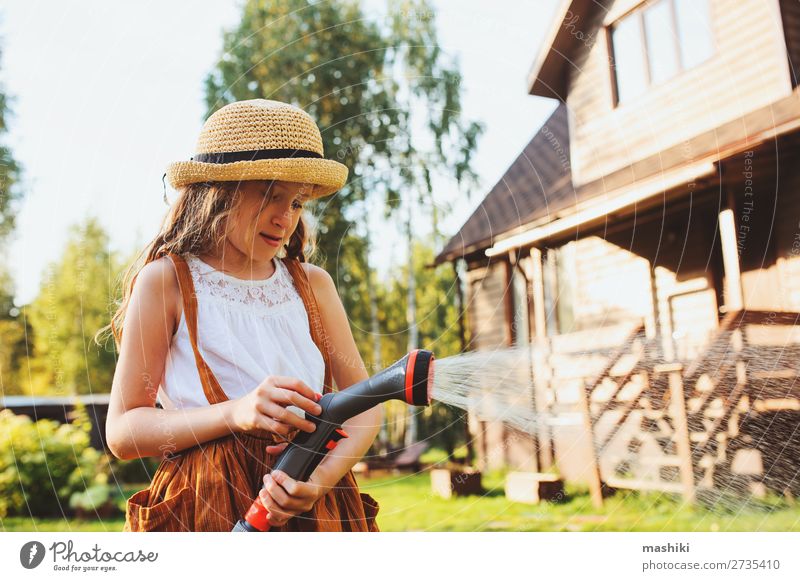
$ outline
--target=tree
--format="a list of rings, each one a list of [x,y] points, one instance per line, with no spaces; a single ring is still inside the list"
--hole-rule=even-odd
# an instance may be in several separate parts
[[[382,364],[380,337],[375,337],[374,329],[378,328],[379,299],[372,286],[370,232],[357,233],[359,225],[368,224],[365,215],[372,199],[381,198],[386,219],[395,215],[400,208],[430,207],[434,243],[439,242],[437,207],[447,210],[451,201],[434,197],[434,175],[453,177],[466,192],[476,180],[469,164],[483,126],[463,119],[460,111],[461,79],[458,63],[439,48],[434,13],[427,0],[389,0],[385,18],[366,18],[358,0],[313,3],[305,0],[289,0],[277,3],[260,0],[246,1],[239,26],[225,34],[223,57],[206,80],[208,114],[234,100],[269,98],[296,104],[307,111],[321,126],[325,153],[350,168],[350,180],[339,194],[310,205],[321,217],[319,246],[323,254],[317,262],[337,278],[339,291],[354,328],[359,349],[374,368]],[[413,277],[406,281],[407,294],[405,319],[408,329],[406,350],[418,347],[415,317],[418,310]],[[415,416],[410,414],[406,437],[412,441],[417,435]],[[405,228],[409,249],[413,246],[413,231]]]
[[[381,198],[388,217],[401,207],[404,199],[433,201],[432,174],[443,171],[460,182],[474,177],[469,167],[481,125],[463,121],[460,110],[461,79],[457,64],[439,49],[433,11],[424,0],[389,2],[386,18],[367,18],[358,1],[312,3],[305,0],[274,2],[250,0],[244,4],[240,25],[225,34],[223,56],[205,81],[208,115],[231,101],[264,97],[296,104],[308,112],[321,126],[325,154],[350,168],[349,183],[338,194],[309,205],[320,215],[319,263],[338,280],[352,283],[338,286],[343,302],[355,326],[364,331],[375,327],[372,314],[378,312],[375,303],[363,308],[371,275],[369,237],[357,231],[371,199]],[[372,353],[372,364],[380,362],[375,341],[357,337],[362,354]],[[446,204],[442,199],[428,207]]]
[[[121,278],[122,264],[116,254],[108,250],[108,236],[95,218],[88,218],[83,224],[73,227],[60,262],[51,264],[44,275],[39,294],[31,304],[23,309],[34,331],[33,352],[29,360],[32,379],[29,391],[35,394],[63,395],[81,393],[106,393],[110,391],[116,359],[113,346],[99,347],[92,339],[95,333],[110,320],[114,300],[119,294],[118,284]]]
[[[18,205],[22,198],[22,191],[20,185],[20,168],[8,146],[3,143],[8,130],[8,119],[10,115],[10,100],[0,86],[0,246],[6,240],[14,228],[16,215],[18,211]]]
[[[0,324],[0,397],[7,395],[21,394],[21,364],[29,348],[30,328],[12,301],[13,291],[11,277],[7,272],[0,270]]]
[[[410,329],[405,323],[404,313],[407,307],[408,297],[407,280],[414,280],[416,288],[417,320],[417,330],[420,344],[433,351],[436,357],[441,359],[461,352],[455,296],[457,291],[455,275],[451,266],[446,264],[433,268],[429,267],[435,257],[429,241],[416,241],[413,247],[412,276],[408,276],[408,266],[402,267],[400,275],[379,288],[379,301],[383,307],[380,319],[384,349],[382,355],[386,361],[395,361],[406,353]],[[439,403],[435,403],[424,410],[412,410],[420,419],[417,436],[442,447],[452,454],[455,448],[464,438],[464,411]],[[406,441],[404,430],[410,429],[404,420],[408,406],[402,405],[387,406],[387,424],[390,428],[389,438],[393,444]]]
[[[10,114],[10,100],[0,86],[0,396],[19,392],[19,364],[26,349],[27,341],[26,326],[13,302],[13,285],[8,266],[6,243],[14,227],[19,204],[22,198],[22,190],[20,184],[20,168],[8,146],[4,142],[8,129],[8,121]]]

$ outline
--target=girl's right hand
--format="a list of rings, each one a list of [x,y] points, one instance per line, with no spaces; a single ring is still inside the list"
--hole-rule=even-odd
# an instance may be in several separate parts
[[[231,420],[236,431],[247,432],[257,430],[264,430],[280,436],[286,436],[295,428],[312,433],[316,427],[314,423],[285,408],[293,405],[313,415],[321,414],[321,407],[317,404],[318,396],[311,388],[297,378],[282,376],[268,376],[261,384],[245,396],[233,401],[231,411]]]

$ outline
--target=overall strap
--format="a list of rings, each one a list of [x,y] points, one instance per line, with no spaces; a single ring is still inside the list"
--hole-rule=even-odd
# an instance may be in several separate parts
[[[316,299],[306,273],[301,263],[296,259],[283,259],[283,263],[287,268],[292,277],[295,286],[303,302],[308,315],[311,338],[322,354],[325,366],[323,394],[331,392],[333,385],[329,351],[330,347],[328,338],[323,325]]]
[[[229,400],[210,368],[200,353],[197,342],[197,305],[196,294],[190,270],[185,260],[179,255],[172,253],[167,254],[173,262],[177,273],[183,304],[183,310],[188,332],[203,390],[209,404],[220,403]]]

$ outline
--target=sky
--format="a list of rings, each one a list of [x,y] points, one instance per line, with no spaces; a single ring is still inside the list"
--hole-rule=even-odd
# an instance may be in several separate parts
[[[88,0],[43,4],[20,0],[5,0],[0,6],[0,83],[12,102],[7,142],[23,169],[23,199],[9,253],[17,306],[29,303],[36,295],[46,265],[60,258],[71,227],[94,215],[111,235],[110,247],[128,255],[154,237],[166,211],[161,178],[169,162],[190,158],[204,119],[203,80],[222,54],[222,31],[235,26],[241,11],[241,1],[186,0],[127,2]],[[453,213],[443,218],[442,229],[449,236],[456,232],[557,105],[554,101],[527,95],[527,75],[553,18],[559,0],[513,0],[435,0],[441,49],[459,58],[463,79],[463,116],[485,123],[486,131],[479,142],[474,165],[481,182],[471,199],[451,182],[437,184],[442,196],[457,199]],[[393,234],[381,237],[376,252],[386,254],[381,275],[404,258]],[[368,15],[380,14],[384,4],[377,0],[363,2]]]

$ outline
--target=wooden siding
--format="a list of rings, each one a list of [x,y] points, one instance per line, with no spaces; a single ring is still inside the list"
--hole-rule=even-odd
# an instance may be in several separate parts
[[[777,233],[778,233],[777,266],[780,281],[782,310],[793,311],[800,311],[800,168],[796,168],[791,177],[783,187],[779,195]]]
[[[559,256],[566,264],[559,271],[560,277],[559,300],[570,304],[570,309],[560,309],[560,314],[570,319],[562,321],[562,332],[566,333],[628,322],[633,323],[652,316],[652,304],[650,288],[649,264],[647,260],[599,237],[593,236],[568,243],[560,249]]]
[[[508,283],[507,262],[495,260],[486,266],[481,266],[468,271],[466,276],[468,292],[467,297],[467,311],[472,332],[469,348],[477,351],[507,348],[512,337],[508,323],[509,309],[514,305],[510,295],[513,292]],[[486,469],[496,468],[504,466],[514,466],[520,469],[531,470],[536,468],[535,451],[531,436],[513,430],[500,422],[488,422],[482,420],[480,410],[472,409],[470,413],[470,431],[475,437],[475,444],[481,465]]]
[[[472,331],[469,350],[489,350],[503,347],[508,345],[508,331],[506,321],[506,294],[509,290],[506,284],[506,267],[503,261],[494,261],[488,266],[473,270],[467,271],[467,311]]]
[[[660,323],[666,349],[678,359],[686,360],[694,358],[708,342],[718,325],[718,307],[712,281],[706,272],[697,271],[693,274],[683,273],[679,278],[678,274],[665,268],[658,267],[656,271],[657,293],[659,304]]]
[[[676,333],[695,347],[687,347],[687,353],[692,352],[703,343],[709,332],[715,330],[722,283],[721,260],[717,230],[718,200],[708,197],[713,192],[701,192],[694,200],[675,205],[665,214],[663,208],[655,208],[648,214],[642,214],[615,225],[614,231],[569,242],[555,250],[559,260],[570,263],[560,268],[557,293],[561,302],[570,305],[559,309],[561,333],[644,321],[651,337],[656,329],[654,300],[658,301],[658,323],[664,335],[671,337]],[[696,332],[690,332],[691,322],[696,322]],[[651,265],[655,265],[655,274],[651,277]]]
[[[606,11],[598,9],[586,25],[587,32],[595,32],[597,41],[589,46],[582,46],[574,58],[575,66],[570,69],[568,98],[573,180],[577,186],[593,181],[631,164],[751,112],[789,95],[791,90],[785,42],[779,27],[777,3],[763,0],[709,0],[714,38],[715,52],[709,60],[649,90],[638,98],[614,107],[607,35],[602,33]],[[685,154],[687,163],[709,152],[687,150]],[[605,9],[613,11],[615,2],[607,1]]]
[[[795,144],[800,138],[792,138],[745,153],[725,161],[724,168],[726,192],[734,203],[737,228],[737,245],[739,254],[744,306],[752,310],[800,311],[800,169],[796,162],[799,147]]]

